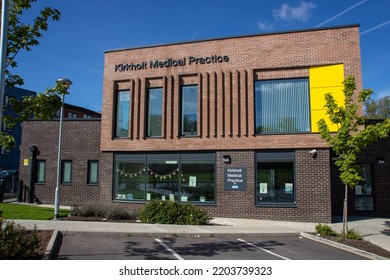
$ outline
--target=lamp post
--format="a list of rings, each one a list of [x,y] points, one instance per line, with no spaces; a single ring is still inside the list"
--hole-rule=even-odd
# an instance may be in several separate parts
[[[61,107],[60,114],[59,135],[58,144],[57,165],[57,179],[55,191],[54,219],[58,219],[59,217],[59,189],[61,177],[61,156],[62,134],[63,113],[64,105],[64,98],[65,98],[64,94],[61,94]],[[57,80],[57,84],[62,84],[68,86],[68,87],[73,84],[72,83],[69,79],[67,79],[62,78]]]

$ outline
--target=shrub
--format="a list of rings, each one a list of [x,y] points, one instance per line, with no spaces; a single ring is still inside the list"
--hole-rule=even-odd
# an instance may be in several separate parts
[[[321,235],[324,236],[336,236],[338,235],[336,231],[335,231],[328,225],[324,225],[320,223],[315,227],[316,233]]]
[[[112,205],[92,204],[86,204],[84,205],[74,205],[71,210],[70,213],[71,216],[92,217],[101,217],[112,220],[123,220],[136,219],[138,213],[130,212],[119,206]]]
[[[210,219],[206,211],[194,205],[184,204],[179,204],[175,201],[165,201],[153,200],[141,208],[140,215],[140,221],[148,223],[168,224],[189,225],[203,225],[207,224]]]
[[[37,252],[39,248],[40,243],[37,232],[36,226],[32,232],[28,232],[25,228],[18,224],[12,221],[5,220],[0,217],[0,259],[11,260],[32,259],[37,257]]]
[[[357,230],[353,229],[349,229],[346,235],[345,236],[346,239],[361,240],[363,239],[361,235]]]

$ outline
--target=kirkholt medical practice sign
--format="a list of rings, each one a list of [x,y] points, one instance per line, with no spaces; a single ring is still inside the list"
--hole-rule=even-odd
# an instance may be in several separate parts
[[[224,190],[236,190],[241,191],[246,190],[247,184],[247,171],[246,167],[229,167],[224,169]]]

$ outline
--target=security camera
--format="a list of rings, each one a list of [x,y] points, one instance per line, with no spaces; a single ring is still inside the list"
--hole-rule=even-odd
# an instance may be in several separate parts
[[[317,156],[317,150],[315,149],[313,149],[309,151],[309,154],[312,156],[310,157],[314,157],[313,158]]]

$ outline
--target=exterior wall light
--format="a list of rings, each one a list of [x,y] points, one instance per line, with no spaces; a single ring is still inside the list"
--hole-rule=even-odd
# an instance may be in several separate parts
[[[231,156],[229,155],[223,155],[223,162],[226,164],[230,164],[231,162]]]
[[[315,149],[313,149],[309,151],[309,155],[310,154],[312,158],[316,158],[317,156],[317,150]]]

